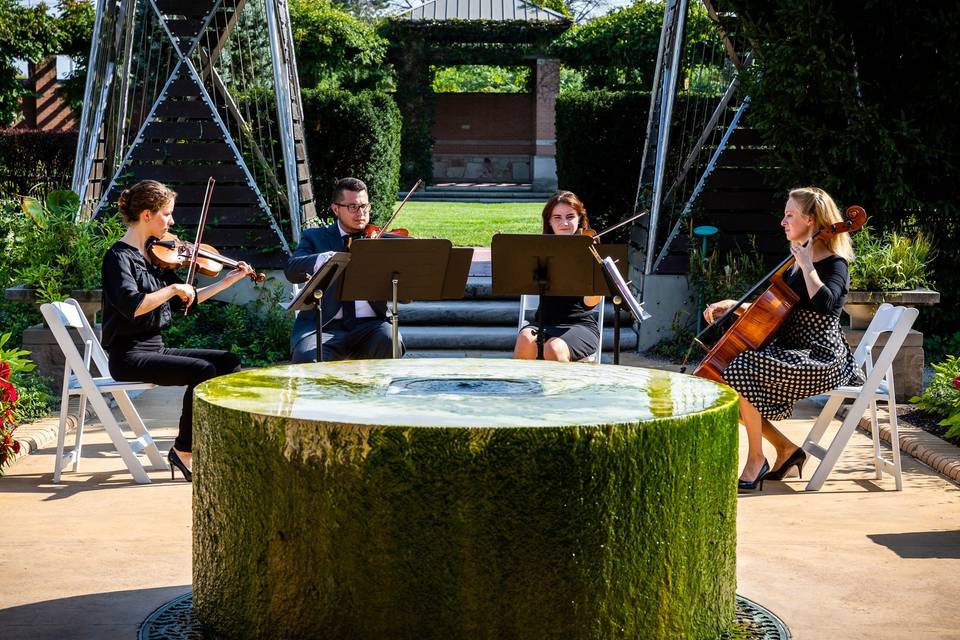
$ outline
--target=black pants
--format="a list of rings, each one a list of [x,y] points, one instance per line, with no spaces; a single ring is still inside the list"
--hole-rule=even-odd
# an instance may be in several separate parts
[[[339,319],[328,322],[323,331],[322,348],[322,359],[326,362],[350,359],[387,359],[392,357],[392,338],[390,323],[381,318],[359,318],[349,330]],[[315,331],[303,336],[294,346],[292,361],[296,363],[314,362],[316,358],[316,335]],[[405,351],[401,338],[398,351],[401,358]]]
[[[159,340],[145,343],[136,344],[125,349],[110,349],[109,366],[111,376],[118,381],[141,381],[163,386],[175,386],[188,385],[183,397],[183,406],[179,424],[179,432],[174,444],[178,451],[192,452],[193,391],[199,383],[221,375],[240,371],[240,358],[233,353],[221,350],[164,348]]]

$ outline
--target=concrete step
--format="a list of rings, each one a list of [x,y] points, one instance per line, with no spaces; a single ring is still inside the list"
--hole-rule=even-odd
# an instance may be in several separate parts
[[[447,301],[416,302],[400,306],[400,321],[402,326],[419,325],[459,326],[470,325],[491,325],[516,326],[519,312],[519,299],[509,300],[487,299],[470,299]],[[605,323],[612,327],[614,306],[608,302],[605,306]],[[621,326],[626,327],[631,323],[628,311],[621,311]],[[534,314],[529,311],[528,318],[531,322]]]
[[[512,351],[516,338],[516,326],[405,326],[401,324],[401,332],[405,344],[410,351],[430,351],[449,350],[462,352],[467,351]],[[636,350],[637,337],[632,328],[621,329],[621,351]],[[605,328],[603,334],[603,350],[613,349],[613,328]]]

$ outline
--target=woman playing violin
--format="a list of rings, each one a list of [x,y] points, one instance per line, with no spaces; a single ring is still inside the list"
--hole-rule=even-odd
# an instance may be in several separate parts
[[[173,311],[207,299],[253,273],[252,268],[243,262],[218,282],[198,289],[183,283],[172,269],[162,269],[151,262],[146,249],[148,238],[161,238],[174,223],[173,215],[176,193],[159,182],[145,180],[122,192],[118,204],[128,231],[105,254],[102,265],[103,299],[102,343],[108,352],[110,373],[116,380],[148,382],[163,386],[186,385],[178,435],[168,454],[170,463],[180,469],[185,479],[191,480],[193,390],[197,384],[213,377],[240,370],[240,361],[236,355],[227,351],[199,349],[170,349],[164,347],[160,331],[170,326]]]
[[[578,361],[595,354],[600,346],[600,333],[594,307],[602,301],[602,296],[573,297],[543,296],[537,311],[537,320],[543,313],[545,337],[544,359],[558,361]],[[584,205],[576,195],[568,191],[559,191],[548,200],[542,212],[543,234],[572,235],[589,227],[587,213]],[[535,359],[537,355],[536,325],[526,325],[520,332],[516,340],[513,357],[519,359]]]
[[[853,258],[852,244],[847,233],[809,240],[819,229],[843,220],[831,196],[819,188],[810,187],[791,190],[781,223],[796,262],[783,279],[801,298],[769,346],[740,353],[723,372],[723,379],[740,394],[740,417],[748,436],[748,458],[739,480],[740,490],[751,490],[761,486],[764,479],[780,479],[795,468],[801,474],[807,455],[770,422],[789,417],[797,400],[828,391],[857,379],[860,375],[840,328],[839,316],[849,288],[849,263]],[[702,314],[711,324],[735,304],[732,299],[710,303]],[[762,438],[768,440],[777,451],[773,469],[763,455]]]

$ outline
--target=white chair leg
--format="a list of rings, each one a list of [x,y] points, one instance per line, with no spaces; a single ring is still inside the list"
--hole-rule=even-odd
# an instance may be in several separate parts
[[[887,403],[890,420],[891,442],[895,479],[896,491],[902,491],[902,478],[901,457],[896,399],[896,395],[892,370],[892,366],[888,371],[887,377],[889,394],[887,399]]]
[[[875,477],[878,481],[883,478],[882,458],[881,441],[876,398],[870,401],[871,413],[871,434],[873,442],[874,454]]]
[[[839,430],[827,448],[825,454],[805,489],[809,491],[816,491],[820,489],[839,458],[864,413],[869,398],[861,395],[852,405]]]
[[[68,413],[69,397],[68,389],[69,383],[69,372],[65,372],[65,377],[63,385],[63,393],[62,397],[58,431],[57,450],[55,461],[55,468],[53,478],[54,484],[59,483],[62,470],[64,453],[64,447],[66,432],[66,421]]]
[[[114,417],[105,400],[105,396],[99,393],[89,394],[89,401],[100,419],[114,446],[136,482],[143,484],[150,483],[151,481],[143,466],[131,448],[119,424]]]
[[[133,405],[126,391],[117,391],[112,394],[125,419],[136,436],[143,439],[146,445],[143,450],[149,458],[153,467],[165,470],[170,469],[166,459],[161,453],[149,433],[139,414]]]
[[[80,460],[82,448],[83,431],[85,426],[86,400],[86,394],[81,393],[79,397],[79,405],[77,425],[75,437],[74,450],[75,454],[73,466],[73,471],[76,472],[80,470]]]
[[[819,444],[826,430],[843,401],[844,397],[837,395],[830,395],[826,404],[818,416],[812,428],[805,438],[804,443]]]

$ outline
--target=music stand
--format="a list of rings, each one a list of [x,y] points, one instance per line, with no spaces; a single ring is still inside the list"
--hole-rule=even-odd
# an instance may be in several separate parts
[[[620,346],[620,309],[624,304],[638,323],[651,317],[643,308],[641,303],[633,296],[625,279],[627,262],[627,245],[605,245],[594,247],[597,260],[594,264],[594,272],[595,286],[600,290],[606,291],[605,295],[609,296],[614,306],[614,329],[613,364],[619,364]]]
[[[594,259],[589,252],[592,241],[591,237],[578,235],[570,236],[535,234],[495,234],[491,244],[492,280],[494,296],[538,295],[563,296],[584,296],[604,295],[594,286]],[[545,339],[543,314],[539,315],[537,338],[537,359],[542,360]]]
[[[315,311],[315,316],[317,343],[317,349],[316,362],[322,362],[322,299],[325,291],[329,289],[343,274],[352,257],[349,253],[337,252],[332,255],[324,264],[307,282],[295,297],[288,303],[281,303],[281,306],[290,311],[308,310],[312,307]]]
[[[449,240],[441,239],[361,239],[351,243],[351,262],[345,273],[340,293],[341,301],[360,300],[392,300],[391,322],[392,326],[393,358],[399,357],[399,299],[410,300],[438,300],[444,298],[446,277],[452,247]],[[460,287],[460,298],[466,282],[465,272]],[[457,252],[458,258],[454,264],[460,264],[463,252]],[[446,290],[456,289],[454,284],[447,284]]]

